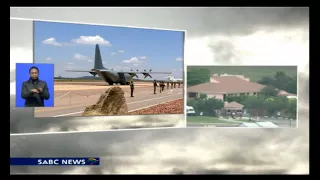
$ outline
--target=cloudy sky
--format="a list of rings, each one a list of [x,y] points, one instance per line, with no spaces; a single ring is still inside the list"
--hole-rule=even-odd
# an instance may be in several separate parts
[[[11,173],[35,173],[39,172],[56,173],[94,173],[98,174],[117,173],[265,173],[309,173],[309,101],[308,97],[309,75],[309,10],[305,8],[149,8],[80,8],[76,9],[68,8],[16,8],[10,10],[10,16],[28,18],[119,25],[186,30],[184,64],[189,65],[298,65],[299,77],[299,129],[235,129],[225,128],[209,129],[191,128],[105,132],[80,133],[76,134],[19,135],[11,136],[11,156],[48,156],[54,154],[61,156],[76,155],[96,155],[102,158],[103,165],[98,168],[61,168],[55,167],[45,168],[11,168]],[[10,75],[10,93],[14,95],[14,62],[32,62],[32,22],[26,21],[10,20],[10,67],[12,71]],[[23,133],[27,118],[33,131],[44,132],[49,130],[32,121],[32,112],[15,111],[15,117],[11,111],[10,125],[16,133]],[[70,129],[66,128],[66,132],[76,126],[79,131],[87,129],[84,123],[79,125],[79,118],[66,118],[64,123],[68,122]],[[46,126],[57,125],[56,120],[46,119]],[[94,118],[86,120],[93,122]],[[91,129],[95,129],[92,124]]]
[[[157,30],[151,29],[133,28],[109,26],[103,26],[82,24],[64,23],[35,21],[34,25],[35,63],[51,63],[55,65],[55,76],[72,77],[78,77],[91,75],[88,73],[74,73],[66,72],[65,69],[92,70],[94,63],[95,44],[99,44],[103,63],[106,68],[122,71],[138,70],[143,71],[144,69],[162,72],[170,72],[182,78],[184,38],[184,31],[179,31]],[[157,79],[163,79],[168,74],[154,75],[152,76]]]

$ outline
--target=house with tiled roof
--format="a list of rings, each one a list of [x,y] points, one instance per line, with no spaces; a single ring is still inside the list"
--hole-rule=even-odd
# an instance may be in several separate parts
[[[236,102],[229,102],[231,103],[225,102],[224,105],[224,109],[223,107],[222,114],[220,115],[227,116],[241,117],[243,112],[244,105],[241,104]]]
[[[223,101],[224,101],[226,96],[233,95],[256,95],[266,86],[256,83],[252,82],[247,78],[243,76],[232,75],[228,75],[220,76],[215,75],[210,78],[210,82],[205,83],[193,86],[187,88],[187,94],[188,98],[193,98],[197,97],[201,94],[206,94],[208,98],[210,98],[214,97]]]

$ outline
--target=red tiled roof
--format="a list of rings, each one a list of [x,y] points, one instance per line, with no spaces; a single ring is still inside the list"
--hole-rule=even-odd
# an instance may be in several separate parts
[[[220,82],[218,83],[210,82],[197,85],[193,86],[187,88],[187,92],[208,93],[218,94],[223,93],[229,94],[236,93],[247,93],[258,92],[266,86],[248,81],[245,80],[236,76],[220,76],[218,77],[214,77],[214,80]]]
[[[244,106],[243,105],[236,102],[232,102],[230,103],[226,102],[224,106],[224,108],[243,108]]]

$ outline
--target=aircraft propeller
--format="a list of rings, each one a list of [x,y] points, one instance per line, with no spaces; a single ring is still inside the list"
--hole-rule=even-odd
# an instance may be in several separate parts
[[[151,78],[153,77],[148,73],[142,73],[146,76],[143,78],[145,78],[149,76]],[[148,71],[151,72],[153,70],[151,69]],[[144,72],[148,72],[145,70],[144,68]]]

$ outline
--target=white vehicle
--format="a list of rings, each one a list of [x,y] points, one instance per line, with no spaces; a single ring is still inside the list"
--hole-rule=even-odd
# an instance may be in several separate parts
[[[168,74],[167,79],[169,82],[178,82],[182,83],[183,81],[183,79],[179,79],[169,75]]]
[[[186,106],[186,112],[188,116],[194,116],[195,115],[195,111],[193,107],[191,106]]]

